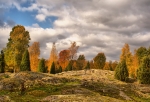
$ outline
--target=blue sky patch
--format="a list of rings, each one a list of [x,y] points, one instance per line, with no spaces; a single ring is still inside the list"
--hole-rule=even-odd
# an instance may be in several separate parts
[[[13,20],[16,24],[21,25],[27,26],[31,26],[36,23],[41,27],[44,28],[51,28],[53,27],[53,23],[57,18],[58,17],[50,16],[52,17],[48,17],[44,20],[46,21],[41,22],[37,22],[39,21],[35,18],[37,14],[37,10],[36,12],[35,10],[31,12],[27,11],[22,12],[24,11],[19,11],[15,8],[12,8],[8,10],[5,12],[5,18],[6,16],[5,21],[7,21],[9,19]]]

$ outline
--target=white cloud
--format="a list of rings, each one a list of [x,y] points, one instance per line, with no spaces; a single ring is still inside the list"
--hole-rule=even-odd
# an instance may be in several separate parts
[[[6,45],[8,41],[9,35],[11,28],[7,27],[8,28],[0,28],[0,50],[1,50],[6,47]]]
[[[34,27],[37,28],[41,27],[38,25],[40,24],[35,23],[31,25]]]
[[[92,59],[96,54],[100,52],[104,52],[109,60],[118,60],[121,49],[125,43],[129,43],[132,50],[141,46],[149,47],[150,33],[150,22],[149,17],[150,19],[149,10],[150,10],[149,6],[150,2],[146,0],[141,1],[137,0],[82,0],[78,1],[72,0],[36,0],[36,2],[31,4],[31,6],[27,7],[21,7],[19,3],[15,2],[8,5],[15,5],[16,8],[21,11],[28,11],[32,12],[33,10],[37,10],[36,19],[40,22],[45,22],[46,19],[51,16],[55,16],[58,18],[53,22],[48,23],[53,23],[54,27],[45,29],[42,28],[36,23],[29,27],[25,27],[29,30],[31,37],[31,43],[35,41],[39,41],[41,45],[42,55],[40,56],[49,57],[52,42],[56,42],[58,51],[60,51],[69,47],[71,41],[76,41],[79,46],[80,46],[78,54],[84,54],[88,59]],[[8,31],[5,33],[9,33]]]
[[[38,14],[37,16],[36,14],[36,19],[41,22],[44,21],[45,21],[46,16],[43,14]]]

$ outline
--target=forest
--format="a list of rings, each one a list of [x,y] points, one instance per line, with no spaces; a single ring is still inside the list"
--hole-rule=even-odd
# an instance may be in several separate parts
[[[30,47],[29,45],[30,37],[30,35],[28,31],[26,31],[25,27],[21,25],[18,25],[13,27],[11,32],[10,33],[10,37],[8,40],[8,44],[7,42],[6,47],[1,50],[0,59],[0,73],[10,72],[14,73],[24,71],[40,72],[53,74],[60,73],[63,71],[70,71],[85,70],[85,73],[87,70],[94,69],[98,69],[115,71],[115,78],[122,81],[126,81],[125,82],[129,80],[129,78],[133,78],[139,81],[140,83],[145,84],[150,84],[150,48],[142,47],[140,47],[134,50],[134,54],[130,51],[130,47],[126,42],[121,51],[120,59],[121,60],[112,62],[112,61],[107,62],[106,59],[105,52],[100,52],[90,61],[86,60],[85,56],[81,55],[77,56],[77,52],[79,48],[75,41],[71,43],[69,48],[63,50],[58,53],[57,52],[55,43],[53,43],[49,58],[49,59],[40,58],[40,53],[42,53],[40,50],[40,44],[38,41],[33,43]]]

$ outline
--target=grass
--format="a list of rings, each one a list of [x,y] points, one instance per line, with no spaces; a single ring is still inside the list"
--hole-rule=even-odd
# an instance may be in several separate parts
[[[33,83],[33,86],[29,87],[25,90],[24,94],[21,95],[21,93],[18,88],[12,92],[4,90],[0,90],[0,96],[3,95],[9,96],[14,102],[41,102],[39,101],[49,96],[53,96],[58,95],[63,97],[60,97],[64,100],[67,99],[69,100],[74,98],[78,100],[85,98],[85,99],[93,101],[103,100],[107,102],[107,100],[110,101],[114,102],[113,100],[116,100],[115,102],[119,102],[117,100],[122,101],[127,102],[121,95],[120,97],[120,90],[126,94],[126,95],[132,99],[133,100],[128,102],[147,102],[150,100],[150,95],[147,94],[147,95],[139,91],[134,85],[134,83],[127,83],[119,81],[118,81],[111,76],[112,75],[107,75],[107,77],[104,81],[102,80],[98,81],[84,80],[82,80],[86,78],[79,75],[80,76],[64,77],[54,76],[50,81],[46,82],[43,81],[43,84],[39,83]],[[9,80],[9,77],[6,76],[6,80],[3,76],[4,80],[3,78],[4,83],[5,81],[11,84],[11,82],[14,83],[16,83],[16,85],[20,85],[17,80],[13,79]]]
[[[64,90],[69,89],[79,84],[79,82],[65,82],[67,83],[63,83],[60,85],[52,85],[48,84],[50,85],[38,86],[38,85],[26,90],[22,96],[20,93],[20,91],[10,92],[11,91],[6,91],[2,90],[0,93],[0,97],[2,95],[6,95],[8,96],[16,102],[40,102],[38,101],[47,96],[54,95],[59,95],[63,94],[61,92]]]
[[[109,85],[103,83],[97,82],[89,82],[85,85],[82,85],[82,87],[90,90],[100,94],[100,95],[105,96],[112,97],[113,98],[122,99],[122,98],[119,94],[119,90],[115,88],[114,88]]]

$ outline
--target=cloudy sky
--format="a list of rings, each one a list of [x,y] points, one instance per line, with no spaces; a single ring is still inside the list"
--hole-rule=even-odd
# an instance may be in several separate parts
[[[58,52],[64,49],[66,49],[70,46],[70,42],[76,41],[79,46],[78,54],[84,54],[87,59],[91,60],[96,54],[100,52],[104,52],[108,60],[118,60],[121,52],[121,49],[125,43],[129,43],[132,52],[136,48],[142,46],[149,47],[150,43],[150,0],[0,0],[0,50],[5,47],[8,40],[10,31],[12,27],[19,24],[25,26],[26,30],[30,32],[31,39],[30,44],[36,41],[40,42],[41,57],[48,58],[51,50],[52,42],[56,42]]]

